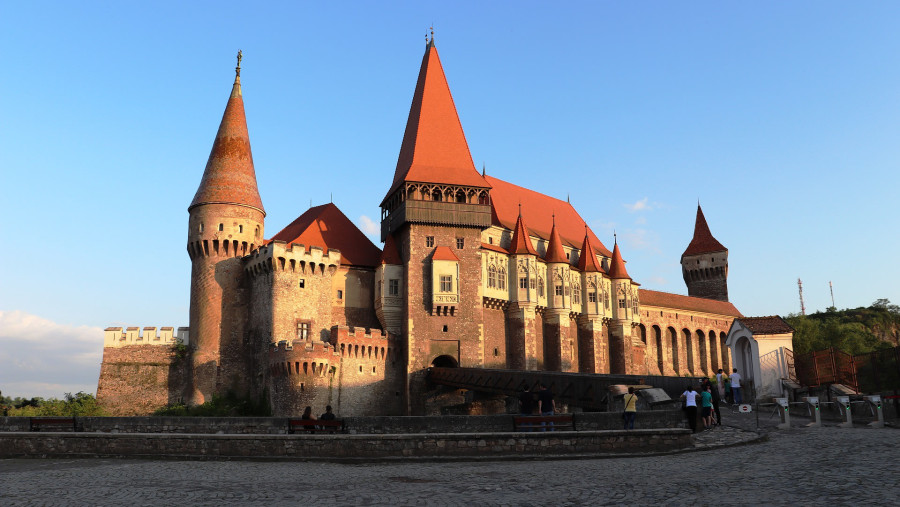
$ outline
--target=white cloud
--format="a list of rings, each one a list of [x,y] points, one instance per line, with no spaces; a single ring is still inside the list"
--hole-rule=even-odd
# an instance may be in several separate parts
[[[361,229],[363,233],[369,236],[376,236],[380,234],[380,225],[367,216],[362,214],[359,219],[359,224]]]
[[[646,197],[639,200],[632,204],[624,204],[624,207],[631,212],[643,211],[647,211],[652,210],[652,206],[648,203],[649,199],[650,198]]]
[[[637,217],[635,220],[635,225],[643,225],[647,223],[647,221],[646,217],[640,216],[642,217]]]
[[[660,242],[658,234],[650,230],[640,228],[638,229],[629,229],[620,234],[622,241],[629,249],[649,251],[655,253],[661,253]]]
[[[103,329],[98,327],[64,325],[21,311],[0,311],[0,364],[4,365],[0,370],[0,388],[5,396],[31,397],[36,396],[61,398],[65,392],[95,392],[102,357],[103,341]]]

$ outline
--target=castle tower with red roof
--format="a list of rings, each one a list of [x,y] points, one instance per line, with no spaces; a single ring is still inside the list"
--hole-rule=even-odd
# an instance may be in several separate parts
[[[241,258],[254,250],[263,239],[265,212],[258,191],[242,97],[239,52],[234,83],[198,189],[189,207],[188,252],[192,262],[190,308],[190,340],[195,349],[193,356],[191,403],[199,404],[209,399],[211,395],[232,388],[246,393],[250,387],[247,380],[252,366],[244,337],[248,316],[248,291],[243,290],[244,276]]]
[[[574,297],[580,298],[580,281],[573,280],[571,266],[563,246],[563,242],[557,228],[554,214],[545,254],[543,258],[547,270],[546,280],[546,307],[544,311],[544,339],[547,344],[545,362],[547,369],[569,372],[579,371],[576,355],[576,347],[577,331],[572,333],[570,311]],[[539,278],[539,294],[544,291],[544,280]]]
[[[510,299],[506,314],[508,322],[509,336],[508,363],[510,368],[530,370],[538,369],[540,355],[538,349],[538,334],[535,311],[540,297],[538,290],[539,282],[543,291],[544,279],[539,275],[538,262],[538,254],[532,243],[531,235],[522,216],[521,207],[513,230],[509,248],[509,257],[510,273],[514,273],[513,278],[514,289],[510,293]]]
[[[490,185],[475,168],[432,35],[426,45],[393,180],[382,202],[382,240],[392,236],[402,255],[405,265],[405,286],[402,290],[405,316],[401,330],[407,341],[411,412],[421,413],[424,383],[420,377],[431,364],[483,364],[480,242],[482,230],[491,224]]]
[[[613,316],[609,324],[610,372],[624,374],[637,371],[635,367],[643,364],[645,344],[639,339],[634,339],[633,329],[635,324],[640,324],[638,284],[632,280],[627,271],[617,242],[615,242],[608,273],[612,286],[612,296]]]
[[[694,233],[693,238],[681,257],[682,270],[684,279],[690,296],[698,297],[723,301],[728,301],[727,277],[728,273],[728,250],[717,240],[712,235],[702,210],[698,202]]]

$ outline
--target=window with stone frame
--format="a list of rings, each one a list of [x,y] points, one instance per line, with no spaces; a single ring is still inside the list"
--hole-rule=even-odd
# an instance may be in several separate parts
[[[597,299],[597,297],[596,292],[592,291],[589,291],[588,294],[588,299],[590,303],[595,303]]]
[[[487,284],[489,288],[493,288],[497,287],[497,270],[494,266],[490,266],[488,270],[488,280]]]
[[[434,247],[434,236],[426,236],[426,247]]]
[[[507,273],[505,268],[500,267],[498,273],[498,288],[502,290],[507,289]]]
[[[544,292],[545,286],[543,278],[539,278],[538,281],[538,293],[539,297],[544,297]]]
[[[530,278],[529,281],[529,283],[531,290],[534,290],[536,287],[535,279],[534,278]]]
[[[311,325],[310,321],[297,321],[297,339],[305,341],[309,339],[310,333],[310,329]]]
[[[606,309],[610,309],[610,297],[608,292],[606,291],[604,291],[604,304]]]
[[[388,292],[388,296],[399,296],[399,279],[389,279]]]
[[[465,243],[465,239],[463,238],[456,238],[457,249],[464,249]]]
[[[560,282],[559,284],[555,285],[555,295],[558,296],[562,296],[564,292],[563,287],[563,286]]]
[[[522,289],[527,289],[528,285],[528,281],[527,277],[520,277],[519,280],[519,288]]]
[[[452,292],[452,277],[449,275],[440,275],[440,292]]]
[[[581,302],[580,286],[575,285],[574,290],[574,303],[576,304],[580,304]]]

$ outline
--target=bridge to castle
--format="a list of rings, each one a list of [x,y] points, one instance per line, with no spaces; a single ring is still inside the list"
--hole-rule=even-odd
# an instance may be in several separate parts
[[[430,383],[485,393],[510,396],[518,396],[526,385],[533,391],[537,391],[537,385],[541,383],[550,388],[556,401],[587,410],[607,410],[609,387],[615,385],[647,385],[663,389],[672,399],[677,399],[688,383],[699,384],[699,377],[565,373],[561,372],[442,367],[432,367],[427,370],[427,379]]]

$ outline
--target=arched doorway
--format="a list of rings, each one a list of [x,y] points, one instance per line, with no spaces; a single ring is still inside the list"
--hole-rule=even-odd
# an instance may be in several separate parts
[[[451,356],[447,355],[442,355],[435,358],[431,363],[432,367],[455,368],[459,367],[457,360]]]
[[[734,348],[734,367],[738,369],[743,379],[749,380],[753,380],[753,369],[754,371],[752,346],[748,337],[742,336],[738,340]]]

